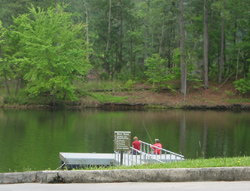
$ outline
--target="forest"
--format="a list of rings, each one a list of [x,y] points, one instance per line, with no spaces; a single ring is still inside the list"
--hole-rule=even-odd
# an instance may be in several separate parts
[[[21,95],[36,100],[49,100],[53,104],[65,100],[74,101],[87,92],[80,92],[89,79],[93,79],[106,82],[118,80],[124,82],[127,87],[140,82],[151,84],[158,92],[162,89],[178,90],[183,94],[184,100],[190,87],[201,87],[209,90],[211,81],[222,84],[230,80],[240,95],[248,95],[250,91],[250,4],[250,0],[98,0],[1,0],[0,5],[0,71],[1,89],[6,89],[6,102]]]

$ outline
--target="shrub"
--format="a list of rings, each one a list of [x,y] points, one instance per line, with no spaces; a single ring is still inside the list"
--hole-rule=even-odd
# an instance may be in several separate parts
[[[243,94],[247,94],[250,93],[250,74],[248,74],[246,78],[241,79],[234,82],[236,88],[239,92]]]

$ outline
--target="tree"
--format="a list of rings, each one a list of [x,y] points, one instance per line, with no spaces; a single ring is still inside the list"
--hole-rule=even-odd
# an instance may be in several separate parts
[[[8,86],[7,75],[7,71],[9,71],[8,63],[4,62],[4,58],[3,49],[5,48],[3,48],[6,43],[4,38],[5,38],[7,30],[2,26],[2,23],[0,19],[0,72],[1,76],[4,76],[4,79],[7,90],[8,95],[10,95],[9,84]]]
[[[207,0],[204,0],[204,86],[206,90],[209,86],[208,81],[208,15],[207,4]]]
[[[221,83],[222,79],[222,75],[224,63],[224,49],[225,33],[225,19],[223,15],[222,19],[221,28],[221,51],[220,55],[219,70],[219,78],[218,82]],[[225,0],[223,0],[223,12],[225,9]]]
[[[180,46],[181,56],[180,54],[181,60],[181,78],[181,88],[180,90],[181,92],[184,96],[184,101],[186,97],[187,81],[187,67],[185,63],[184,56],[184,40],[185,36],[184,32],[184,28],[183,9],[183,0],[180,0],[179,3],[179,9],[180,11],[179,20],[180,42]]]
[[[83,5],[85,10],[83,11],[85,11],[86,25],[86,42],[87,48],[86,46],[87,52],[87,59],[89,59],[89,13],[88,6],[86,0],[83,0]]]
[[[14,19],[16,26],[16,34],[20,36],[20,43],[21,48],[13,57],[13,61],[24,68],[30,68],[25,73],[24,78],[27,82],[27,86],[26,89],[29,95],[34,97],[47,95],[46,96],[52,97],[51,102],[55,105],[56,100],[60,101],[67,98],[72,101],[77,100],[75,93],[74,80],[83,79],[82,77],[87,74],[91,67],[87,60],[86,53],[86,44],[83,36],[84,26],[81,24],[75,25],[69,13],[63,12],[62,8],[58,5],[58,12],[56,13],[55,8],[49,8],[46,12],[40,8],[35,9],[34,7],[29,8],[30,14],[21,15]],[[17,56],[22,54],[22,57]]]

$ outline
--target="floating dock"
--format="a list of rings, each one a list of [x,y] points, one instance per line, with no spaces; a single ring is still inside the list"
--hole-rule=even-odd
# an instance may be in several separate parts
[[[60,152],[59,156],[61,161],[61,164],[63,164],[68,168],[70,169],[75,168],[84,168],[90,166],[112,166],[116,165],[115,156],[115,154],[109,153],[72,153]]]

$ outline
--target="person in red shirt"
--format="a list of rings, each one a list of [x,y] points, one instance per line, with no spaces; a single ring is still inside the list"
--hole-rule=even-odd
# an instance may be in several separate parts
[[[154,154],[160,154],[161,153],[161,149],[160,148],[162,148],[162,144],[160,142],[159,144],[159,139],[155,139],[155,144],[150,147],[154,150],[153,153]],[[159,148],[155,148],[158,147],[159,147]]]
[[[132,147],[138,150],[140,150],[141,144],[141,143],[142,142],[138,141],[138,137],[135,136],[133,139],[135,141],[132,143]],[[137,151],[133,150],[132,149],[132,154],[135,155],[135,154],[139,154]]]

